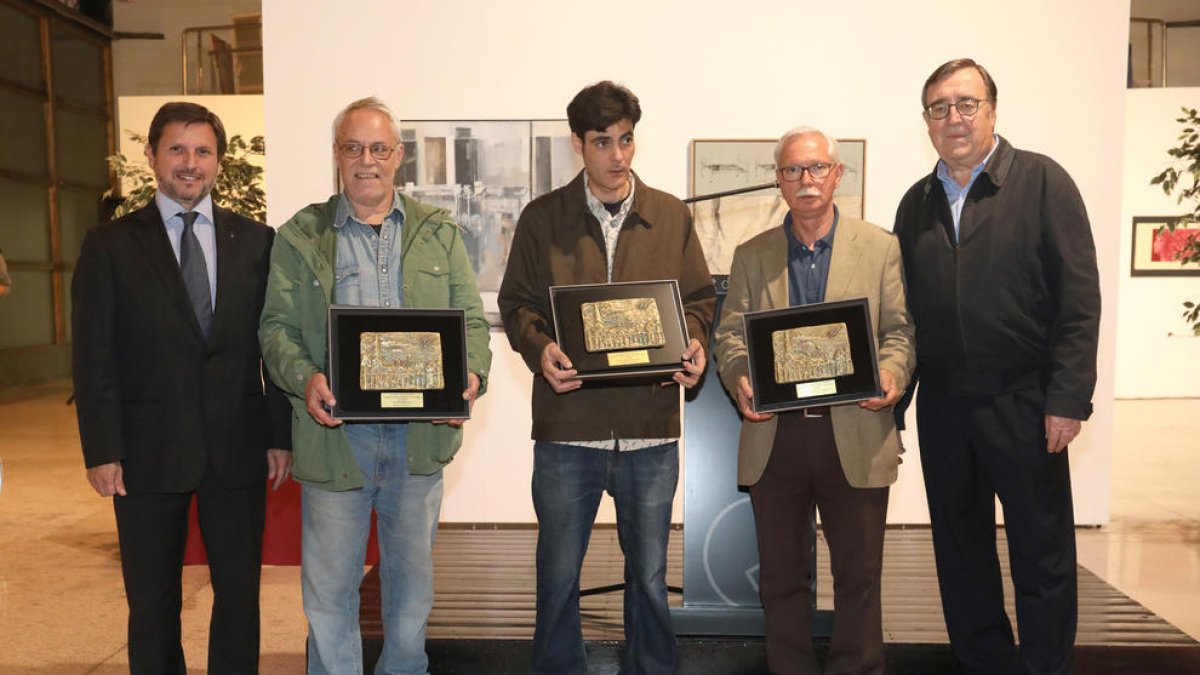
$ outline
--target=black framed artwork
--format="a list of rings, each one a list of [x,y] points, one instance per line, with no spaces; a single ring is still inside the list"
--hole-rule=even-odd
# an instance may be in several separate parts
[[[851,402],[881,395],[874,336],[867,299],[862,298],[746,313],[743,317],[745,340],[749,358],[749,375],[754,394],[752,405],[755,412],[773,412]]]
[[[462,398],[468,379],[466,348],[465,313],[462,309],[394,309],[332,305],[328,312],[329,346],[328,376],[336,402],[330,415],[341,420],[390,421],[470,418],[470,403]]]
[[[580,379],[628,377],[682,371],[682,355],[689,344],[678,285],[675,280],[654,281],[555,286],[549,289],[555,332],[560,347],[570,359]]]

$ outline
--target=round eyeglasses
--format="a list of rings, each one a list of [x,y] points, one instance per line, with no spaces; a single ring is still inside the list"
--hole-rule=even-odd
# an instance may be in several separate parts
[[[777,169],[777,173],[781,180],[788,182],[793,182],[801,180],[806,171],[814,181],[820,182],[828,177],[835,164],[822,162],[818,162],[808,166],[792,165],[781,167]]]
[[[383,143],[376,143],[366,146],[357,142],[351,141],[337,145],[340,155],[347,159],[356,159],[362,156],[364,152],[369,150],[370,153],[376,160],[383,161],[387,160],[395,150],[396,146]]]
[[[925,110],[931,120],[941,120],[948,117],[950,109],[954,108],[962,118],[972,118],[979,110],[981,104],[985,102],[975,98],[963,98],[954,103],[944,102],[937,102],[926,107]]]

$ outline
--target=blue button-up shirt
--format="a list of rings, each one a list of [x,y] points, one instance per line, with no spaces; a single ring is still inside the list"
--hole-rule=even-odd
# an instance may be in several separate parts
[[[832,254],[832,246],[839,216],[835,205],[833,222],[828,233],[816,241],[811,249],[797,238],[792,229],[793,221],[790,213],[786,216],[783,225],[788,239],[788,261],[789,305],[804,305],[824,302],[827,278]]]
[[[392,208],[384,218],[378,235],[371,226],[356,218],[347,197],[343,194],[338,203],[334,223],[337,235],[336,281],[334,299],[335,304],[391,308],[402,308],[402,229],[405,218],[402,201],[397,192],[394,196]]]
[[[334,303],[344,305],[393,308],[402,307],[402,229],[405,218],[402,201],[397,190],[393,198],[392,208],[384,218],[379,233],[356,217],[345,193],[339,200],[334,221],[337,237]],[[368,461],[368,453],[383,452],[389,457],[400,457],[406,448],[407,426],[399,427],[394,423],[353,423],[347,430],[347,439],[358,461]],[[364,474],[374,476],[364,469]]]
[[[207,195],[191,210],[199,214],[193,225],[193,231],[204,255],[210,289],[210,299],[212,310],[216,312],[216,273],[215,228],[211,195]],[[184,225],[180,214],[188,210],[158,190],[154,198],[176,258],[179,263],[181,241]]]
[[[968,183],[964,186],[960,186],[952,176],[946,163],[940,159],[937,164],[936,174],[946,194],[952,215],[956,242],[959,240],[961,214],[965,203],[965,199],[975,181],[982,172],[998,146],[999,138],[994,133],[993,138],[993,147],[982,161],[973,168]]]

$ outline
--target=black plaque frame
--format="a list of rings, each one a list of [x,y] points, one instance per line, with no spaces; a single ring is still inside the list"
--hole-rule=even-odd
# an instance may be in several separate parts
[[[755,412],[774,412],[858,401],[882,395],[880,388],[874,333],[867,298],[805,305],[743,314],[745,341],[749,358],[749,376],[754,393],[753,408]],[[779,384],[774,381],[774,353],[771,336],[775,331],[830,323],[845,323],[851,348],[852,374],[834,378],[819,378],[804,382]],[[803,396],[797,393],[797,385],[820,381],[834,383],[835,393]]]
[[[462,398],[468,379],[466,347],[465,312],[460,309],[389,309],[370,307],[331,305],[328,312],[329,350],[328,372],[331,389],[337,402],[331,409],[331,416],[337,419],[357,421],[393,421],[447,419],[469,419],[470,403]],[[381,395],[396,392],[364,391],[358,386],[361,361],[360,336],[364,332],[437,332],[441,336],[444,389],[424,390],[421,407],[385,407]]]
[[[580,379],[617,378],[673,373],[683,370],[682,356],[689,342],[678,285],[674,279],[667,280],[562,286],[552,286],[549,290],[555,333],[559,346],[570,359]],[[629,352],[646,351],[647,362],[630,365],[609,365],[609,355],[622,352],[590,352],[586,351],[581,307],[584,303],[637,297],[653,297],[659,309],[666,341],[664,345]]]

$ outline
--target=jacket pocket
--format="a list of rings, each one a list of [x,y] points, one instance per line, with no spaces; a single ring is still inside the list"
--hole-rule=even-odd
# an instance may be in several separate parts
[[[450,299],[450,274],[449,265],[446,260],[423,260],[416,260],[410,269],[412,273],[406,275],[406,284],[409,288],[405,300],[405,305],[414,307],[441,308],[449,307]]]

